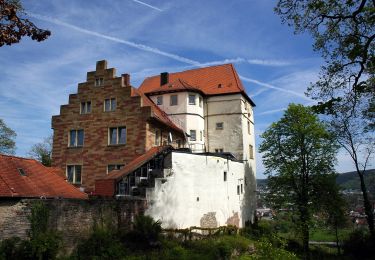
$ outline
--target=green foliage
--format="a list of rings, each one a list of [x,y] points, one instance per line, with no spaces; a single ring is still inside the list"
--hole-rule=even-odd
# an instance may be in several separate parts
[[[92,233],[89,238],[81,242],[77,247],[72,256],[73,259],[120,259],[126,255],[125,248],[119,239],[118,235],[109,229],[99,227],[95,227]]]
[[[24,243],[30,243],[30,245],[27,245],[26,248],[31,248],[31,256],[36,259],[55,259],[59,250],[61,242],[61,238],[58,233],[48,229],[49,210],[43,202],[38,201],[33,204],[31,210],[31,214],[29,218],[31,228],[29,234],[30,240]]]
[[[345,254],[350,256],[356,259],[372,259],[375,254],[375,243],[373,239],[371,239],[370,235],[362,230],[356,230],[349,235],[348,239],[344,241],[343,249],[344,249]]]
[[[28,234],[29,239],[23,240],[16,237],[4,240],[0,245],[0,259],[37,259],[41,260],[48,259],[55,259],[61,246],[61,237],[55,232],[48,229],[49,209],[41,202],[35,202],[31,208],[31,215],[29,216],[30,226],[30,230]]]
[[[375,127],[374,119],[375,115],[375,90],[374,86],[375,80],[374,76],[375,74],[375,2],[368,0],[355,1],[351,0],[321,0],[317,1],[305,0],[296,1],[292,0],[279,0],[275,9],[276,13],[280,15],[283,21],[294,27],[296,33],[309,32],[315,40],[314,47],[315,50],[321,52],[326,64],[322,69],[319,81],[310,88],[309,92],[313,97],[324,101],[327,106],[331,106],[331,101],[335,101],[349,92],[358,96],[366,96],[366,106],[363,111],[370,120],[364,123],[370,123],[370,126]]]
[[[309,224],[312,213],[321,210],[321,204],[335,189],[335,183],[333,177],[335,157],[337,149],[337,146],[333,137],[326,129],[325,125],[320,121],[310,108],[305,107],[301,105],[290,104],[283,116],[279,121],[272,124],[262,135],[263,141],[260,146],[259,151],[263,153],[263,160],[266,170],[265,174],[268,175],[268,187],[270,191],[267,199],[274,208],[287,208],[292,210],[297,216],[296,222],[302,236],[305,252],[307,255],[308,249]]]
[[[15,142],[14,140],[16,136],[16,134],[12,129],[8,127],[2,119],[0,119],[0,153],[7,154],[14,154],[15,152]]]
[[[131,244],[136,248],[140,249],[144,247],[155,247],[159,245],[160,235],[162,230],[160,221],[156,221],[152,218],[144,215],[140,215],[135,218],[133,225],[133,230],[128,232],[123,236],[123,240],[127,243]]]
[[[256,243],[256,250],[255,254],[241,258],[239,259],[261,259],[268,260],[275,259],[273,260],[283,259],[288,260],[299,259],[295,254],[288,251],[282,248],[280,248],[274,247],[272,243],[266,240],[263,240]]]

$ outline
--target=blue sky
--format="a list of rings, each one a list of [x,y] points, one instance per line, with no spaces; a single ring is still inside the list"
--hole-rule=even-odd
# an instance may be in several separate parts
[[[111,67],[116,67],[118,75],[130,72],[132,85],[138,87],[144,78],[165,71],[174,72],[201,66],[232,62],[240,75],[247,92],[256,104],[255,115],[256,143],[260,143],[259,135],[274,121],[278,120],[289,103],[312,104],[312,101],[303,94],[309,84],[317,79],[320,67],[323,63],[320,55],[312,51],[312,38],[308,35],[294,35],[292,28],[281,24],[280,18],[272,11],[277,1],[265,0],[237,0],[233,1],[217,0],[181,0],[175,1],[163,0],[116,0],[82,1],[67,0],[61,1],[40,0],[22,2],[32,21],[39,27],[51,30],[52,36],[47,40],[40,43],[24,38],[21,43],[0,48],[0,118],[4,119],[7,125],[17,132],[17,155],[26,156],[32,145],[41,141],[52,133],[51,126],[51,116],[59,113],[60,105],[68,103],[68,93],[75,93],[79,82],[85,81],[86,72],[94,70],[96,61],[106,59]],[[346,153],[339,152],[337,171],[348,171],[354,169]],[[261,155],[257,153],[257,178],[264,178]]]

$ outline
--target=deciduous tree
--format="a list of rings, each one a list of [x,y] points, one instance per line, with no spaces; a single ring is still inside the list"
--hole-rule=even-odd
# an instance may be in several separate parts
[[[312,212],[321,210],[321,202],[326,198],[329,193],[330,189],[329,181],[334,170],[334,165],[337,146],[333,137],[326,129],[325,126],[318,118],[311,109],[300,105],[290,104],[283,116],[279,121],[272,124],[262,135],[263,141],[260,146],[259,150],[263,153],[263,162],[266,169],[265,175],[268,175],[268,186],[270,190],[268,198],[276,208],[291,208],[298,217],[298,224],[302,237],[304,252],[306,257],[308,257],[309,247],[309,224]]]
[[[52,146],[52,136],[49,136],[43,140],[43,142],[33,145],[29,153],[30,156],[35,159],[39,161],[44,165],[47,166],[51,166],[52,158],[51,160]]]
[[[24,18],[25,14],[23,10],[22,6],[19,0],[0,0],[0,47],[4,45],[10,45],[16,43],[20,41],[22,37],[27,36],[39,42],[45,40],[51,35],[50,31],[38,28],[37,26],[28,19]]]
[[[15,141],[16,133],[12,129],[8,127],[2,119],[0,119],[0,153],[9,154],[14,154],[15,152]]]
[[[308,93],[314,98],[324,101],[329,105],[334,103],[337,98],[343,95],[343,91],[349,85],[351,92],[357,96],[364,94],[370,94],[370,101],[362,112],[372,121],[367,122],[374,128],[375,110],[375,0],[369,0],[279,0],[275,9],[276,13],[280,15],[283,21],[294,27],[296,33],[309,32],[313,37],[315,41],[314,46],[315,50],[321,52],[326,63],[321,69],[320,79],[310,87]]]

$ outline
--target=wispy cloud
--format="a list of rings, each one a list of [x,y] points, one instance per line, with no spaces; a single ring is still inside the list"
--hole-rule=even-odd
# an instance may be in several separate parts
[[[259,115],[264,115],[271,114],[279,112],[286,110],[286,107],[282,107],[284,108],[275,109],[262,112],[256,114]]]
[[[281,88],[267,83],[261,82],[255,79],[253,79],[239,75],[240,78],[244,81],[256,84],[267,88],[276,90],[290,94],[300,97],[306,100],[313,101],[311,98],[307,97],[303,94],[292,90],[286,89]]]
[[[148,7],[155,10],[162,12],[163,10],[154,6],[138,0],[132,0],[132,1]]]
[[[291,65],[291,63],[286,61],[273,60],[255,59],[248,59],[247,62],[251,64],[267,66],[287,66]]]
[[[48,22],[63,26],[86,34],[98,37],[112,41],[124,44],[141,50],[154,53],[160,55],[182,62],[187,64],[199,66],[200,64],[199,62],[180,56],[175,54],[162,51],[156,48],[145,45],[122,39],[115,37],[110,36],[90,30],[85,29],[65,22],[59,20],[51,17],[46,16],[28,12],[28,15],[37,19]]]

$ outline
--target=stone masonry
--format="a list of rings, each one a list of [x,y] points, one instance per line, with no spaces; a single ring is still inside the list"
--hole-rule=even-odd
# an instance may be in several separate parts
[[[144,103],[144,99],[136,93],[136,89],[130,86],[128,74],[124,74],[120,77],[116,77],[116,72],[114,68],[107,69],[107,61],[98,61],[95,71],[87,72],[87,81],[78,84],[78,94],[69,94],[69,104],[60,106],[60,115],[52,116],[52,127],[54,131],[52,156],[53,166],[61,168],[65,173],[68,165],[82,165],[82,183],[75,186],[81,186],[87,192],[93,191],[95,180],[105,177],[107,173],[107,165],[112,164],[127,164],[134,158],[142,154],[155,145],[155,131],[158,130],[163,138],[161,144],[166,143],[170,131],[174,140],[183,139],[182,133],[178,132],[151,118],[153,109]],[[126,127],[126,144],[116,145],[109,145],[109,131],[110,127]],[[69,147],[69,136],[70,130],[80,130],[84,129],[84,139],[83,146],[77,147]],[[112,111],[104,111],[104,100],[113,98],[116,100],[116,109]],[[81,114],[81,103],[91,101],[91,113]]]

